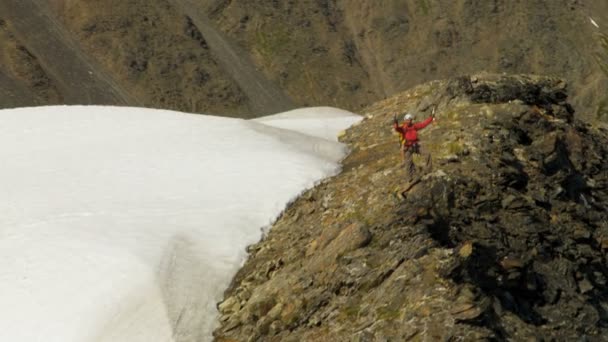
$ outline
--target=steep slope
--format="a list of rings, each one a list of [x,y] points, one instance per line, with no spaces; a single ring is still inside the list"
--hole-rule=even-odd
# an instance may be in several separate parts
[[[181,10],[184,15],[189,16],[196,27],[200,29],[213,54],[232,79],[237,83],[239,87],[246,95],[249,102],[250,111],[254,112],[257,115],[263,115],[281,112],[295,108],[290,99],[285,95],[277,85],[267,80],[263,74],[259,72],[250,60],[249,56],[240,48],[229,41],[213,26],[198,5],[198,3],[190,0],[173,0]]]
[[[501,0],[482,3],[468,0],[398,0],[376,1],[320,0],[296,1],[207,1],[208,11],[219,27],[249,50],[258,65],[300,103],[325,103],[353,109],[427,81],[482,71],[498,72],[550,74],[566,78],[574,87],[573,100],[576,107],[597,109],[608,87],[608,76],[599,65],[608,61],[607,48],[600,43],[605,37],[608,20],[608,3],[601,1],[586,2],[569,0],[545,1],[515,1]],[[590,23],[593,17],[599,28]]]
[[[43,103],[65,102],[70,91],[78,94],[104,84],[123,99],[128,92],[133,104],[190,111],[239,116],[261,115],[297,106],[328,105],[355,110],[426,81],[485,71],[553,75],[564,78],[572,85],[571,102],[586,118],[608,120],[608,5],[607,1],[545,0],[518,1],[502,0],[481,3],[468,0],[396,0],[374,1],[324,0],[285,1],[241,0],[128,0],[42,1],[38,0],[10,1],[3,2],[0,18],[11,26],[13,35],[28,54],[7,61],[5,69],[23,69],[23,64],[40,66],[30,78],[4,71],[9,77],[1,88],[12,88],[13,81],[23,84]],[[43,93],[37,81],[42,70],[44,76]],[[41,42],[61,49],[40,48]],[[94,65],[93,75],[84,72]],[[83,71],[72,73],[71,68]]]
[[[13,68],[13,78],[5,78],[10,82],[20,80],[31,88],[38,96],[27,99],[27,95],[9,83],[2,87],[16,90],[15,95],[19,94],[16,104],[25,103],[32,105],[38,103],[97,104],[138,104],[138,100],[129,94],[123,86],[118,84],[88,56],[82,52],[62,26],[57,23],[45,1],[30,0],[20,1],[7,0],[0,3],[0,11],[8,20],[1,25],[3,46],[8,47],[4,61],[6,65]]]
[[[35,95],[31,93],[29,89],[12,78],[0,69],[0,102],[3,106],[11,108],[16,107],[32,105],[37,104]]]
[[[37,57],[33,55],[18,37],[16,37],[16,31],[9,22],[0,18],[0,43],[3,47],[0,53],[0,88],[4,89],[0,95],[2,99],[1,106],[6,107],[22,106],[40,104],[51,104],[60,103],[61,97],[55,84],[41,65]],[[6,2],[0,5],[5,6]]]
[[[62,22],[73,34],[85,51],[111,72],[120,83],[125,85],[140,98],[145,106],[161,108],[168,108],[191,112],[205,112],[245,116],[250,112],[246,95],[215,58],[206,39],[190,17],[184,15],[182,9],[171,2],[162,0],[148,1],[136,0],[122,1],[90,0],[77,2],[59,1],[54,3],[55,12]]]
[[[608,218],[608,131],[574,119],[572,107],[566,102],[566,83],[556,78],[484,74],[425,84],[365,109],[366,120],[346,132],[342,139],[352,147],[352,154],[343,161],[343,172],[302,195],[286,209],[262,242],[249,247],[250,258],[237,275],[219,307],[222,325],[215,333],[218,341],[263,340],[267,341],[486,340],[584,339],[598,342],[608,331],[608,291],[607,282]],[[404,171],[391,125],[393,112],[415,111],[421,120],[436,104],[438,122],[421,132],[423,147],[432,152],[434,169],[402,198]]]

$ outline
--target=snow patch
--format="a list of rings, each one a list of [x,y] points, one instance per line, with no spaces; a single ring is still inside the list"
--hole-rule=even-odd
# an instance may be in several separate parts
[[[266,125],[291,130],[315,137],[322,138],[332,141],[337,141],[337,136],[340,131],[344,129],[345,123],[349,126],[361,120],[361,117],[350,112],[330,107],[316,107],[314,108],[306,108],[298,109],[278,114],[262,117],[254,120]],[[318,120],[321,116],[324,120]]]
[[[595,20],[594,20],[590,17],[589,16],[590,21],[592,24],[593,25],[597,28],[599,28],[599,25],[597,24]]]
[[[0,148],[4,161],[0,174],[0,208],[3,213],[0,218],[0,341],[208,341],[216,324],[216,304],[233,275],[246,257],[245,247],[261,238],[260,228],[271,223],[290,200],[319,180],[339,171],[338,161],[346,155],[345,147],[335,141],[335,135],[361,118],[345,111],[327,108],[311,108],[251,121],[150,109],[90,106],[56,106],[0,110]]]

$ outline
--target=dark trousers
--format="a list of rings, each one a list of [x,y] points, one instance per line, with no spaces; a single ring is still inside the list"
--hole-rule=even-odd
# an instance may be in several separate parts
[[[431,154],[422,149],[418,143],[416,143],[410,146],[402,145],[402,154],[404,165],[405,165],[407,181],[412,182],[416,180],[420,177],[422,173],[426,173],[430,172],[432,168],[432,163]],[[418,154],[421,158],[423,163],[423,169],[421,174],[414,163],[414,154]]]

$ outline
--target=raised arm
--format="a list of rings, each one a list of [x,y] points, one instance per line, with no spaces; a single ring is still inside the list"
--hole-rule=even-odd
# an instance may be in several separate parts
[[[394,130],[400,133],[403,133],[403,127],[401,126],[396,122],[394,122],[393,125]]]
[[[396,115],[394,115],[393,120],[393,124],[394,130],[400,133],[403,133],[403,131],[402,127],[399,126],[399,123],[397,119]]]
[[[413,125],[416,130],[420,130],[424,128],[430,124],[434,119],[434,118],[435,117],[431,116],[422,122]]]

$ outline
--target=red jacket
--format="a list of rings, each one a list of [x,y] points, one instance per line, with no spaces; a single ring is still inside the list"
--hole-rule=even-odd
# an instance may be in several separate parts
[[[402,144],[406,146],[411,146],[415,143],[418,142],[418,138],[417,131],[422,129],[429,125],[433,120],[432,116],[422,122],[413,124],[409,126],[405,122],[400,126],[395,123],[394,126],[395,131],[399,132],[401,137]]]

